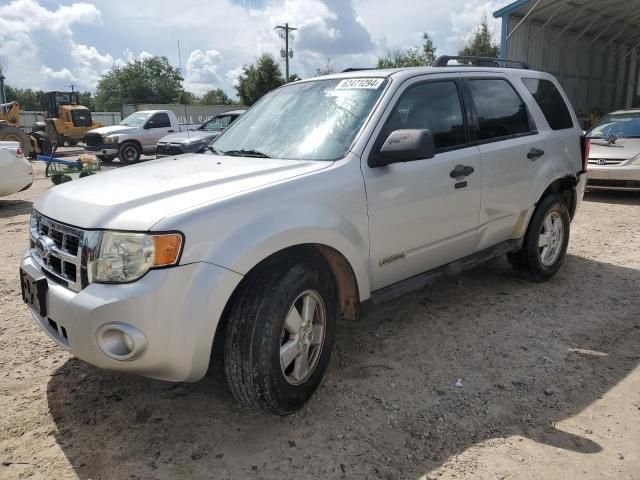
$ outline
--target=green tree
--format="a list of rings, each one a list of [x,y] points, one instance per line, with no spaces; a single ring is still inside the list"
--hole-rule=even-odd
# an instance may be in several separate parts
[[[378,68],[391,68],[406,67],[427,66],[434,65],[436,58],[436,50],[431,37],[428,33],[423,33],[423,44],[419,47],[412,47],[405,50],[397,50],[386,57],[382,58],[378,58]]]
[[[198,103],[198,99],[194,93],[183,90],[178,95],[176,102],[180,104],[187,105],[197,104]]]
[[[293,73],[289,75],[289,83],[297,81],[302,80],[302,79],[297,73]]]
[[[88,108],[92,111],[95,111],[95,100],[91,93],[92,92],[85,91],[87,92],[83,92],[79,93],[79,103],[84,106]]]
[[[38,111],[42,110],[41,97],[44,92],[40,90],[24,89],[6,85],[5,88],[6,97],[8,102],[18,101],[22,110],[31,111]]]
[[[136,60],[122,67],[115,67],[109,72],[102,76],[97,86],[95,100],[97,109],[103,111],[115,111],[120,110],[123,104],[132,103],[171,103],[177,101],[183,91],[182,85],[183,77],[178,69],[170,65],[166,57],[153,57],[140,60]]]
[[[268,54],[264,54],[258,58],[255,64],[248,66],[244,66],[242,74],[238,78],[238,82],[235,88],[242,103],[247,106],[251,105],[261,98],[266,93],[284,84],[285,82],[278,64],[272,56]]]
[[[490,28],[488,22],[486,15],[485,15],[480,25],[476,27],[471,37],[459,51],[458,54],[462,56],[475,56],[496,58],[499,57],[500,51],[499,45],[493,41],[493,33]]]
[[[220,87],[216,89],[210,90],[202,96],[200,100],[200,104],[207,105],[231,105],[235,103]]]

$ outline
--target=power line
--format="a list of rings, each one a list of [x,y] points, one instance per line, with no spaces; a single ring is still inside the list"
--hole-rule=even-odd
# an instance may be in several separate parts
[[[285,58],[286,71],[285,72],[285,79],[288,84],[289,80],[289,58],[293,58],[293,50],[289,48],[289,37],[293,38],[290,32],[297,30],[297,27],[292,27],[287,23],[284,25],[279,25],[273,28],[280,30],[280,35],[284,38],[285,42],[285,49],[281,51],[281,57]]]

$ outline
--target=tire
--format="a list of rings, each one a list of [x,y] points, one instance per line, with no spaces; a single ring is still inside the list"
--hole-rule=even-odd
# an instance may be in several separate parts
[[[111,163],[114,159],[116,157],[105,155],[96,155],[96,156],[101,162],[106,163]]]
[[[513,267],[529,280],[536,282],[543,282],[552,278],[559,269],[564,259],[568,245],[570,234],[570,217],[566,204],[561,195],[553,194],[543,198],[536,209],[529,224],[522,247],[519,251],[508,254],[507,258]]]
[[[78,139],[67,137],[66,139],[68,147],[69,146],[77,146],[79,141],[78,140]]]
[[[128,164],[137,162],[140,158],[141,154],[141,148],[137,143],[130,141],[124,143],[119,147],[118,154],[118,158],[122,164]]]
[[[227,380],[234,397],[244,406],[259,412],[283,415],[293,413],[306,403],[320,384],[329,362],[335,333],[335,325],[338,312],[334,285],[327,267],[320,261],[279,257],[276,261],[269,261],[247,277],[234,298],[229,314],[224,347],[224,363]],[[314,303],[313,316],[304,313],[305,301],[310,305]],[[303,359],[307,358],[309,370],[305,373]],[[282,352],[291,353],[281,362]],[[305,324],[315,326],[306,329]],[[309,324],[305,319],[313,318]]]
[[[15,141],[20,143],[23,153],[25,157],[29,157],[31,153],[31,143],[28,135],[24,133],[21,129],[12,125],[2,124],[0,127],[0,141]]]

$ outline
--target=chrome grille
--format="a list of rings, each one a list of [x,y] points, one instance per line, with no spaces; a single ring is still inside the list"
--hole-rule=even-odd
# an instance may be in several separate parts
[[[30,253],[32,257],[38,264],[49,279],[77,292],[83,289],[82,272],[82,247],[85,231],[77,228],[62,224],[43,216],[34,210],[32,216],[30,231]],[[48,245],[46,252],[40,250],[38,245]]]
[[[593,158],[588,160],[588,164],[593,165],[617,165],[622,163],[626,161],[626,159],[601,159]]]

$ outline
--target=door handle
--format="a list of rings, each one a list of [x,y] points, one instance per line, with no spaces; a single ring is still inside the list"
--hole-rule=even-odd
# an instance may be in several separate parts
[[[527,153],[527,158],[533,161],[537,160],[539,157],[543,156],[545,152],[542,150],[537,148],[533,148]]]
[[[174,133],[174,131],[175,130],[171,129],[166,132],[170,133]]]
[[[474,172],[474,168],[470,166],[466,166],[459,164],[450,172],[450,177],[455,179],[468,176],[472,174]]]

